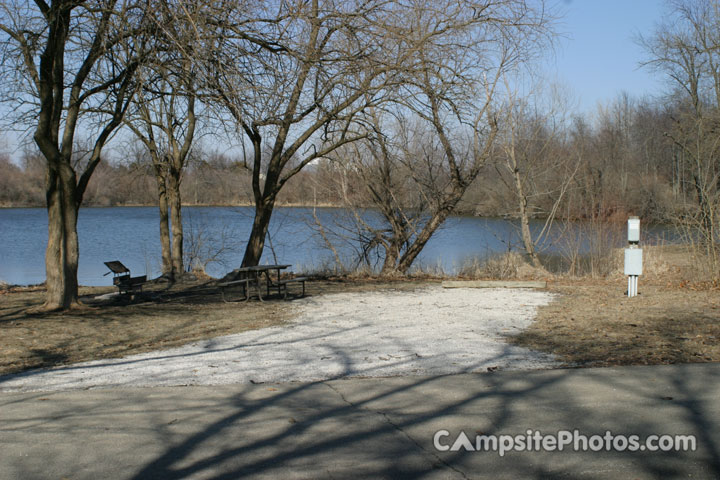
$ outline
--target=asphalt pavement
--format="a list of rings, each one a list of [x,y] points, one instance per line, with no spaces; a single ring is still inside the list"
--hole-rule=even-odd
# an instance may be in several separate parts
[[[181,387],[121,388],[0,394],[0,479],[231,479],[238,478],[297,479],[408,478],[441,479],[527,478],[638,479],[671,478],[720,479],[720,363],[609,368],[495,372],[441,376],[338,379],[314,383],[252,384]]]

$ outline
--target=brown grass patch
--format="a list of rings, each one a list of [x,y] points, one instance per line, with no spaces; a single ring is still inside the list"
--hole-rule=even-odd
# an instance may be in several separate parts
[[[568,363],[581,366],[599,366],[645,364],[660,364],[720,361],[720,294],[714,290],[696,290],[674,286],[644,284],[641,276],[639,297],[629,298],[625,295],[626,287],[622,282],[607,282],[567,281],[551,284],[548,289],[559,297],[548,306],[540,308],[535,322],[525,331],[513,339],[513,343],[530,348],[555,354]]]

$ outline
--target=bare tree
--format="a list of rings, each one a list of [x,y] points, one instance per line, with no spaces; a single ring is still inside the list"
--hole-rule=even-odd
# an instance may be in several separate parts
[[[281,2],[275,12],[263,11],[263,6],[241,11],[237,19],[223,11],[227,28],[219,50],[228,56],[211,63],[217,93],[236,123],[247,144],[255,212],[252,229],[242,263],[247,266],[257,264],[262,254],[269,225],[278,194],[288,181],[314,160],[325,157],[341,146],[365,137],[367,133],[353,121],[367,105],[377,102],[383,86],[389,82],[393,72],[389,64],[398,53],[383,35],[384,18],[399,6],[384,0],[337,2],[313,0],[306,2]]]
[[[503,168],[509,178],[499,171],[499,177],[515,200],[516,208],[507,213],[519,217],[522,242],[526,253],[534,267],[544,269],[538,253],[538,247],[547,237],[568,191],[572,187],[580,162],[564,148],[562,136],[566,131],[567,123],[565,116],[567,111],[556,89],[549,97],[549,105],[545,107],[539,104],[544,97],[537,95],[520,99],[514,92],[510,94],[500,140],[498,144],[498,167]],[[529,220],[535,217],[544,218],[544,223],[539,232],[532,233]],[[511,85],[506,82],[509,91]],[[536,102],[531,104],[533,97]]]
[[[373,91],[386,69],[377,60],[379,44],[377,35],[372,30],[382,17],[384,1],[332,3],[313,0],[309,2],[281,2],[274,15],[263,21],[262,6],[251,10],[257,17],[249,19],[247,11],[238,12],[243,18],[224,22],[228,27],[220,48],[227,57],[211,65],[218,95],[249,143],[255,216],[242,265],[256,265],[261,257],[277,195],[286,183],[312,161],[327,155],[340,146],[363,137],[365,133],[352,129],[352,120],[368,101],[373,101]]]
[[[391,30],[402,51],[407,53],[390,100],[379,109],[365,109],[363,117],[374,133],[363,150],[355,148],[349,168],[357,170],[368,191],[370,204],[378,209],[382,217],[382,225],[375,225],[356,216],[359,228],[367,232],[368,246],[383,249],[383,274],[406,273],[434,233],[455,209],[469,187],[479,175],[490,155],[497,135],[500,110],[501,80],[506,73],[529,59],[548,37],[549,19],[543,10],[534,10],[521,0],[481,5],[474,2],[417,2]]]
[[[720,7],[717,2],[701,2],[686,0],[677,0],[669,3],[672,18],[665,24],[661,25],[651,37],[638,39],[640,43],[646,50],[650,59],[644,64],[666,74],[669,78],[678,103],[675,112],[675,125],[667,133],[675,145],[682,167],[687,173],[686,178],[695,194],[696,208],[682,212],[680,222],[694,230],[693,238],[700,239],[715,279],[720,275],[720,254],[716,245],[719,237],[720,189],[720,137],[717,133],[720,126]]]
[[[78,305],[77,269],[79,256],[77,230],[78,211],[90,178],[101,159],[102,149],[120,123],[135,89],[134,78],[147,47],[147,36],[141,34],[151,13],[148,2],[131,2],[119,3],[112,0],[81,2],[73,0],[35,0],[35,3],[6,1],[0,4],[0,22],[3,78],[13,82],[18,109],[34,122],[33,138],[46,160],[46,191],[49,231],[46,255],[46,279],[47,295],[44,309],[67,309]],[[92,149],[79,165],[74,154],[76,135],[84,118],[88,120],[84,125],[94,138]]]
[[[183,234],[181,186],[183,174],[196,135],[199,88],[194,45],[202,40],[199,30],[205,23],[198,12],[199,8],[197,4],[184,5],[179,14],[165,5],[159,6],[155,16],[158,26],[156,41],[164,44],[150,64],[138,75],[141,85],[130,112],[124,122],[147,149],[151,160],[156,181],[160,221],[160,233],[163,275],[171,281],[183,274]]]
[[[314,0],[307,2],[282,2],[276,11],[230,20],[223,50],[233,61],[213,64],[219,94],[249,143],[256,214],[242,265],[256,264],[260,259],[272,212],[280,189],[309,163],[332,154],[336,149],[369,136],[372,129],[360,113],[393,97],[404,109],[413,110],[433,127],[448,159],[455,190],[438,210],[445,212],[427,224],[428,230],[419,234],[419,243],[410,249],[408,259],[414,257],[461,196],[467,183],[478,172],[493,118],[488,118],[498,73],[516,63],[546,31],[547,23],[542,4],[535,10],[522,0],[507,0],[492,3],[464,1],[396,3],[383,0],[340,2]],[[476,142],[472,167],[456,156],[447,122],[449,116],[472,132],[467,135]],[[466,113],[471,97],[480,103],[480,108]]]
[[[373,269],[377,261],[382,262],[381,274],[397,274],[397,265],[403,255],[411,245],[427,219],[432,195],[426,182],[436,176],[447,179],[438,150],[438,144],[432,140],[432,133],[420,122],[404,119],[381,121],[379,113],[374,109],[367,112],[372,119],[377,134],[371,140],[359,141],[339,149],[332,156],[332,162],[325,165],[325,173],[314,180],[321,191],[334,191],[344,208],[323,224],[318,216],[314,215],[314,227],[334,256],[337,266],[346,269],[334,243],[344,242],[355,254],[352,263],[356,269],[362,264]]]

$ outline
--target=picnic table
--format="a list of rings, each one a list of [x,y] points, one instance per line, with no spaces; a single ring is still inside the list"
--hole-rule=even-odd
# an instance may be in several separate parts
[[[298,282],[302,282],[302,294],[305,295],[305,277],[298,277],[285,279],[281,279],[281,271],[293,266],[289,264],[273,264],[271,265],[259,265],[239,268],[235,270],[233,279],[219,284],[223,300],[227,302],[225,294],[227,289],[238,286],[242,288],[245,294],[245,301],[248,301],[251,295],[250,290],[254,289],[256,295],[260,301],[263,301],[263,290],[265,290],[266,296],[270,295],[271,291],[276,289],[278,294],[286,298],[288,293],[288,284]]]

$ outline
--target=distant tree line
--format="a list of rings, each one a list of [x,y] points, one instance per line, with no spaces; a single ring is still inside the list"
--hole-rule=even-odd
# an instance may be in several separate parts
[[[535,110],[515,120],[522,123],[517,135],[518,171],[531,170],[527,190],[529,215],[533,218],[546,218],[555,207],[559,218],[572,219],[624,217],[631,213],[649,221],[667,222],[672,220],[698,196],[681,150],[672,137],[678,119],[684,112],[680,100],[673,97],[659,99],[635,98],[620,93],[616,99],[591,114],[577,115],[567,111],[548,116],[546,111]],[[251,174],[245,159],[204,151],[197,149],[188,161],[181,187],[183,205],[246,205],[252,202]],[[279,204],[335,206],[345,206],[349,196],[358,206],[373,207],[372,201],[366,197],[364,183],[357,170],[345,168],[353,164],[337,158],[319,160],[304,169],[278,195]],[[128,160],[99,163],[83,199],[83,206],[156,205],[158,201],[152,164],[145,151],[138,149]],[[505,152],[498,147],[491,155],[481,174],[467,189],[454,213],[486,216],[518,216],[518,211],[512,171],[507,168]],[[10,162],[7,156],[0,156],[0,206],[45,206],[44,161],[39,155],[27,153],[21,157],[20,166]],[[563,180],[569,180],[560,206],[554,205]],[[336,188],[344,175],[348,191]],[[345,151],[346,158],[350,158],[352,153]]]

